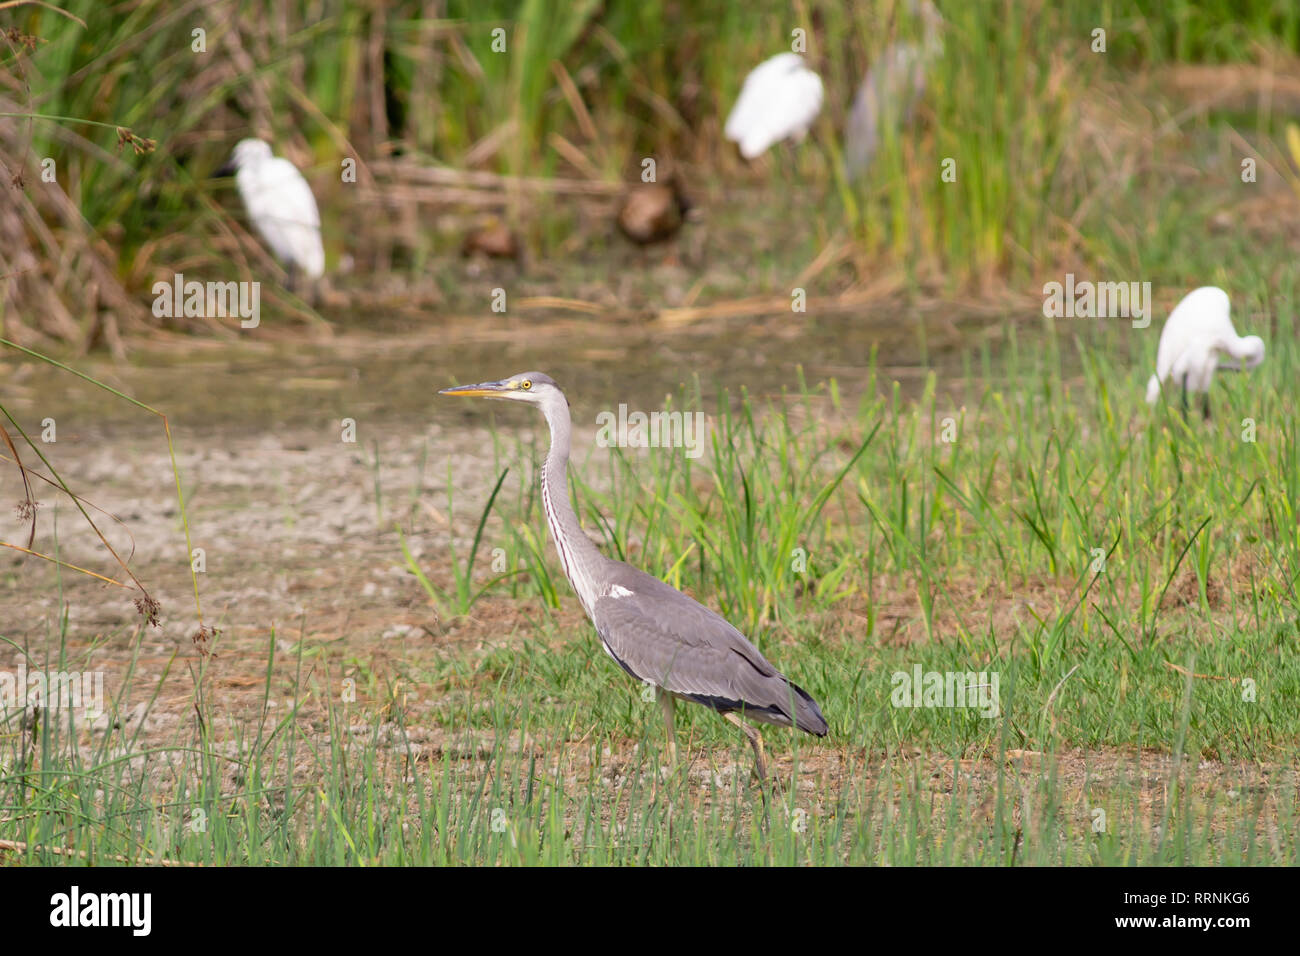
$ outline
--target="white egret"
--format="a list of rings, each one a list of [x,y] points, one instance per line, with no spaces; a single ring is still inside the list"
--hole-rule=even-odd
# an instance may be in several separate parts
[[[325,259],[321,236],[319,209],[308,183],[297,168],[287,159],[273,156],[271,146],[261,139],[249,138],[237,143],[228,162],[218,174],[234,173],[237,187],[251,222],[275,255],[287,268],[291,288],[299,269],[313,280],[323,276]]]
[[[802,140],[821,110],[824,97],[823,83],[819,75],[805,64],[803,57],[794,53],[781,53],[766,60],[748,74],[724,128],[725,138],[738,144],[741,155],[748,161],[758,157],[773,145],[789,138]]]
[[[1263,361],[1265,350],[1263,339],[1254,335],[1242,337],[1237,334],[1230,317],[1229,297],[1223,289],[1211,286],[1198,288],[1187,294],[1173,309],[1163,328],[1158,346],[1156,374],[1148,380],[1146,401],[1153,405],[1160,399],[1162,383],[1171,382],[1181,387],[1183,408],[1187,408],[1188,391],[1203,393],[1203,414],[1209,418],[1209,387],[1216,369],[1240,370],[1254,368]]]

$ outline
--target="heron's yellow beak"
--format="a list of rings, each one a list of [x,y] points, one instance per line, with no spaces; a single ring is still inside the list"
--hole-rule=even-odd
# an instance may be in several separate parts
[[[444,395],[466,397],[499,397],[503,393],[511,391],[512,387],[510,383],[502,382],[489,382],[442,389],[437,394]]]

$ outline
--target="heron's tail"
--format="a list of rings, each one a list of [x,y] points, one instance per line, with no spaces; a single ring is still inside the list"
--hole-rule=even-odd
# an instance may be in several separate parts
[[[1159,400],[1161,389],[1160,381],[1157,375],[1152,375],[1149,380],[1147,385],[1146,398],[1147,403],[1153,405]]]
[[[794,692],[794,704],[795,708],[794,723],[799,730],[821,737],[827,735],[829,729],[817,703],[810,695],[797,685],[787,680],[788,685]]]

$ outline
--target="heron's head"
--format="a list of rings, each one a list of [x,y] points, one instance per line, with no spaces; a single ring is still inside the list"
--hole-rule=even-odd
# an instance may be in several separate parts
[[[477,397],[526,402],[537,405],[543,405],[555,400],[567,405],[566,399],[553,379],[541,372],[527,372],[514,375],[502,380],[442,389],[439,394],[452,396]]]
[[[247,138],[236,144],[229,159],[218,171],[217,175],[231,175],[239,170],[271,158],[273,154],[269,144],[259,138]]]

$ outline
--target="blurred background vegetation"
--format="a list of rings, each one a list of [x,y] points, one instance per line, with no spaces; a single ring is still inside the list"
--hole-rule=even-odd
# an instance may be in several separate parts
[[[861,77],[888,44],[918,38],[919,20],[906,2],[675,0],[368,0],[189,0],[60,0],[60,6],[0,3],[0,162],[5,198],[0,217],[0,330],[26,345],[126,348],[160,323],[148,310],[152,283],[178,272],[224,279],[280,275],[247,227],[229,182],[210,178],[240,137],[259,135],[305,170],[321,205],[332,291],[320,308],[331,321],[400,309],[419,316],[484,313],[491,280],[468,274],[455,255],[465,231],[490,213],[521,232],[528,255],[517,280],[528,291],[614,314],[725,303],[765,296],[788,309],[791,286],[852,308],[877,296],[925,296],[967,303],[1041,300],[1041,285],[1068,270],[1168,285],[1167,302],[1244,258],[1267,270],[1290,265],[1300,233],[1300,182],[1285,130],[1300,114],[1300,6],[1290,0],[942,3],[944,54],[931,70],[916,120],[886,138],[868,175],[850,183],[838,170],[843,124]],[[808,31],[808,59],[826,81],[826,105],[807,142],[745,164],[721,130],[748,70],[789,45],[793,28]],[[610,225],[611,205],[647,155],[680,166],[706,220],[683,231],[682,259],[668,270],[621,247]],[[288,293],[262,293],[276,311],[307,317],[309,307]],[[942,185],[938,171],[945,156],[957,159],[957,182]],[[1242,183],[1242,158],[1258,160],[1258,183]],[[357,183],[342,182],[342,162],[356,159]],[[205,336],[214,326],[164,320]],[[1106,53],[1093,53],[1095,29],[1105,29]],[[57,182],[41,180],[45,159],[53,159]]]

